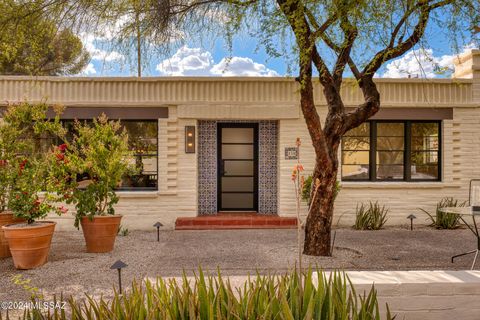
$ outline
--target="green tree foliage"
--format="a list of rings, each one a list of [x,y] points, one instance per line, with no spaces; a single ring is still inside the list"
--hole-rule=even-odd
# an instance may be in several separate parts
[[[80,73],[89,62],[90,56],[84,47],[80,39],[68,28],[59,28],[59,24],[55,21],[40,14],[28,14],[39,5],[10,0],[0,1],[0,19],[1,23],[0,34],[0,74],[13,75],[30,75],[43,76],[68,75]]]

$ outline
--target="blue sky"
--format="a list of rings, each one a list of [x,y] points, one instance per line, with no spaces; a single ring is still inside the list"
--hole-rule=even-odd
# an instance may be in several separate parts
[[[143,76],[287,76],[287,61],[282,58],[270,58],[261,46],[257,51],[258,40],[242,32],[234,38],[232,52],[227,51],[224,39],[220,38],[206,44],[192,39],[183,45],[179,45],[167,56],[150,55],[150,64],[143,70]],[[385,65],[379,72],[377,76],[388,77],[405,77],[409,75],[415,77],[448,77],[450,73],[438,74],[435,67],[452,68],[452,59],[458,52],[452,45],[443,29],[431,24],[426,33],[425,37],[428,41],[428,50],[423,50],[418,46],[402,57]],[[136,76],[136,66],[129,65],[123,54],[109,48],[109,42],[89,35],[82,38],[92,56],[90,64],[83,74],[89,76]],[[458,36],[460,47],[467,44],[467,48],[478,47],[478,39],[468,29],[463,34]]]

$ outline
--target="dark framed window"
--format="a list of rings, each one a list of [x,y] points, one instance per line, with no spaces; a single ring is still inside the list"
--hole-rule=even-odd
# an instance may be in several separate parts
[[[373,120],[365,123],[345,134],[342,140],[342,164],[341,168],[343,181],[441,181],[441,121],[395,121]]]
[[[121,123],[125,128],[129,136],[129,140],[130,150],[133,151],[134,163],[138,170],[138,174],[131,176],[126,176],[123,180],[119,190],[130,190],[134,191],[139,190],[158,190],[158,120],[146,120],[142,121],[130,120],[122,120]]]
[[[120,187],[117,188],[118,191],[141,191],[158,190],[158,120],[121,120],[121,124],[126,130],[128,134],[130,150],[133,154],[130,161],[135,164],[138,172],[134,175],[128,175],[124,177]],[[67,140],[71,139],[74,132],[74,122],[70,120],[64,120],[64,126],[68,129]],[[92,120],[85,120],[89,122]]]

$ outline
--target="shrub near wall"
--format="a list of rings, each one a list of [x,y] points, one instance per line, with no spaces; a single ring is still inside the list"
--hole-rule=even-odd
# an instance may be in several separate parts
[[[24,319],[193,319],[246,319],[314,319],[325,320],[334,319],[339,320],[356,319],[360,320],[377,319],[393,319],[388,310],[384,317],[380,316],[376,293],[373,286],[368,294],[357,294],[345,274],[333,271],[328,279],[323,272],[306,272],[303,277],[304,283],[303,289],[300,288],[298,274],[294,272],[281,276],[266,276],[258,275],[252,279],[248,279],[242,287],[234,289],[228,280],[224,280],[219,273],[217,277],[206,276],[200,271],[193,281],[189,282],[185,276],[179,282],[174,279],[165,280],[159,277],[154,284],[147,280],[142,285],[134,283],[129,291],[123,295],[116,293],[111,301],[93,299],[89,297],[84,301],[69,299],[66,312],[58,310],[46,314],[36,310],[26,312]]]
[[[363,203],[356,207],[356,219],[353,228],[357,230],[378,230],[382,228],[388,219],[387,216],[389,209],[384,206],[382,206],[377,202],[379,201],[373,202],[370,201],[367,205],[363,204]]]

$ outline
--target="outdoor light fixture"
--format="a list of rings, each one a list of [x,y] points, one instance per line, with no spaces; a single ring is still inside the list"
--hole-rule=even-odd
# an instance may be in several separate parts
[[[416,219],[416,216],[412,214],[410,214],[407,218],[408,220],[409,218],[411,223],[410,226],[410,230],[413,230],[413,220]]]
[[[116,269],[118,272],[119,290],[120,294],[122,294],[122,290],[121,273],[121,269],[127,267],[127,264],[120,260],[117,260],[110,268],[111,270]]]
[[[195,153],[195,126],[185,126],[185,153]]]
[[[162,228],[163,224],[159,222],[156,222],[153,226],[157,228],[157,242],[161,241],[160,240],[160,233],[159,231],[161,226]]]

